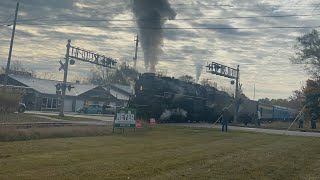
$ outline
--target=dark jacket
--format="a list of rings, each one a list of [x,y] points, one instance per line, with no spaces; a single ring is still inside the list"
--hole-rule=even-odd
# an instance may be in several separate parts
[[[229,114],[227,110],[224,110],[222,114],[223,115],[222,118],[222,122],[223,124],[227,124],[228,122]]]

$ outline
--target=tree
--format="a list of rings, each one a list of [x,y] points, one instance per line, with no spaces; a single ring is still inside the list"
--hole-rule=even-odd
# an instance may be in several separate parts
[[[210,79],[202,79],[200,83],[201,85],[209,87],[213,87],[217,89],[218,87],[216,86],[218,86],[216,82],[211,82]]]
[[[320,110],[320,106],[319,108],[320,102],[319,104],[320,96],[320,80],[313,80],[309,79],[308,81],[307,79],[306,85],[303,91],[303,92],[305,96],[305,103],[310,111],[314,111],[319,112]]]
[[[295,45],[296,53],[295,51],[295,56],[291,57],[291,62],[295,64],[303,64],[308,73],[313,77],[320,77],[320,42],[319,33],[317,30],[313,29],[311,32],[302,36],[297,38],[297,44]]]
[[[290,106],[288,107],[291,107],[293,109],[298,109],[296,110],[302,109],[304,104],[305,104],[305,95],[303,91],[304,87],[302,87],[301,90],[297,90],[293,91],[293,95],[290,96],[289,99]]]
[[[91,73],[88,78],[88,82],[92,84],[101,85],[105,85],[109,83],[113,83],[125,85],[131,85],[132,82],[136,80],[139,74],[139,72],[133,68],[129,67],[124,61],[123,63],[121,63],[119,67],[112,71],[108,69],[101,67],[95,67],[97,68],[91,70]]]
[[[181,76],[178,78],[179,80],[191,83],[194,83],[195,81],[195,80],[192,76],[186,75],[182,75],[184,76]]]
[[[37,78],[51,80],[55,80],[56,78],[56,74],[55,74],[51,72],[43,72],[41,73],[36,73],[36,75],[35,75]]]
[[[30,73],[32,77],[36,77],[36,73],[32,70],[29,70],[25,68],[22,62],[18,60],[13,60],[15,61],[12,61],[10,68],[10,73],[16,74],[14,73],[19,72]],[[5,69],[7,69],[5,67],[1,67],[0,74],[3,73],[5,73]]]
[[[223,86],[220,86],[219,90],[220,88],[220,90],[225,92],[229,94],[230,96],[234,97],[234,93],[235,94],[232,88]],[[241,94],[240,92],[239,94]]]
[[[0,69],[0,74],[4,74],[5,72],[5,68],[1,66]]]

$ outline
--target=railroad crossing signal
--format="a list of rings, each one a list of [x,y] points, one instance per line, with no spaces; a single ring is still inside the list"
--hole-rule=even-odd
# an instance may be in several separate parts
[[[66,45],[67,49],[66,50],[65,60],[64,64],[61,60],[59,61],[60,65],[59,71],[64,70],[64,75],[63,82],[62,84],[58,84],[56,85],[57,91],[58,93],[58,88],[61,89],[61,103],[59,116],[62,117],[64,116],[64,103],[66,88],[67,90],[67,87],[70,92],[73,87],[71,85],[67,85],[68,68],[68,64],[73,65],[75,64],[75,60],[86,62],[100,66],[108,68],[115,68],[117,62],[116,60],[106,56],[95,53],[91,51],[82,49],[83,48],[75,47],[71,46],[71,40],[68,40],[68,44]]]
[[[71,91],[72,88],[75,88],[73,86],[69,84],[70,85],[65,85],[62,83],[58,83],[56,86],[56,90],[59,91],[63,89],[65,90],[68,89],[68,91]]]
[[[207,64],[206,68],[207,66],[207,72],[221,76],[226,77],[232,79],[236,79],[238,74],[237,71],[238,73],[237,69],[232,68],[215,62],[211,62],[213,63]]]
[[[59,62],[61,66],[59,69],[60,72],[62,69],[65,70],[65,65],[66,64],[62,63],[61,59]]]
[[[208,63],[206,67],[207,68],[207,72],[213,74],[229,78],[230,79],[236,79],[234,80],[236,81],[232,80],[231,83],[233,86],[234,82],[236,86],[235,90],[234,113],[234,122],[238,121],[237,120],[237,118],[239,106],[243,100],[238,98],[239,94],[239,85],[241,89],[241,86],[239,80],[240,73],[239,64],[237,68],[237,69],[226,66],[215,62],[211,62],[213,63]]]

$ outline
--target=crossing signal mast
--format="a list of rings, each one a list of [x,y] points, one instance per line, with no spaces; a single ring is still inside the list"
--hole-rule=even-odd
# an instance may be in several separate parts
[[[77,60],[93,64],[95,65],[104,67],[114,69],[117,63],[117,61],[116,60],[94,52],[77,47],[71,46],[71,40],[68,40],[68,44],[66,45],[67,49],[66,50],[65,60],[64,64],[61,60],[59,62],[61,66],[60,65],[59,71],[64,70],[64,74],[63,83],[60,83],[56,85],[56,89],[57,91],[61,90],[61,103],[59,116],[63,117],[64,115],[64,100],[65,98],[66,90],[67,88],[70,92],[73,87],[71,85],[67,85],[68,68],[69,64],[74,65],[75,64],[75,60]]]
[[[239,90],[240,82],[239,84],[240,68],[239,70],[240,66],[238,64],[237,69],[226,66],[215,62],[211,62],[213,63],[208,63],[206,67],[207,68],[207,72],[213,74],[225,77],[233,80],[231,82],[232,86],[235,83],[236,85],[235,91],[234,112],[234,122],[238,121],[237,120],[239,105]],[[234,81],[235,78],[235,82]]]

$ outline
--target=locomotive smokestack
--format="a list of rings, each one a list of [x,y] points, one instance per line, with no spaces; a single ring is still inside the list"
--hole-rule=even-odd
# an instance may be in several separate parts
[[[139,32],[141,44],[144,52],[145,70],[151,72],[156,72],[156,66],[159,60],[159,56],[162,52],[163,38],[163,32],[162,28],[166,20],[170,20],[175,19],[176,13],[171,7],[168,0],[132,0],[132,10],[135,15],[137,20],[137,24],[139,28]]]
[[[196,72],[196,82],[198,82],[202,72],[203,68],[204,65],[202,63],[198,62],[195,64],[195,66],[196,70],[195,68]]]

